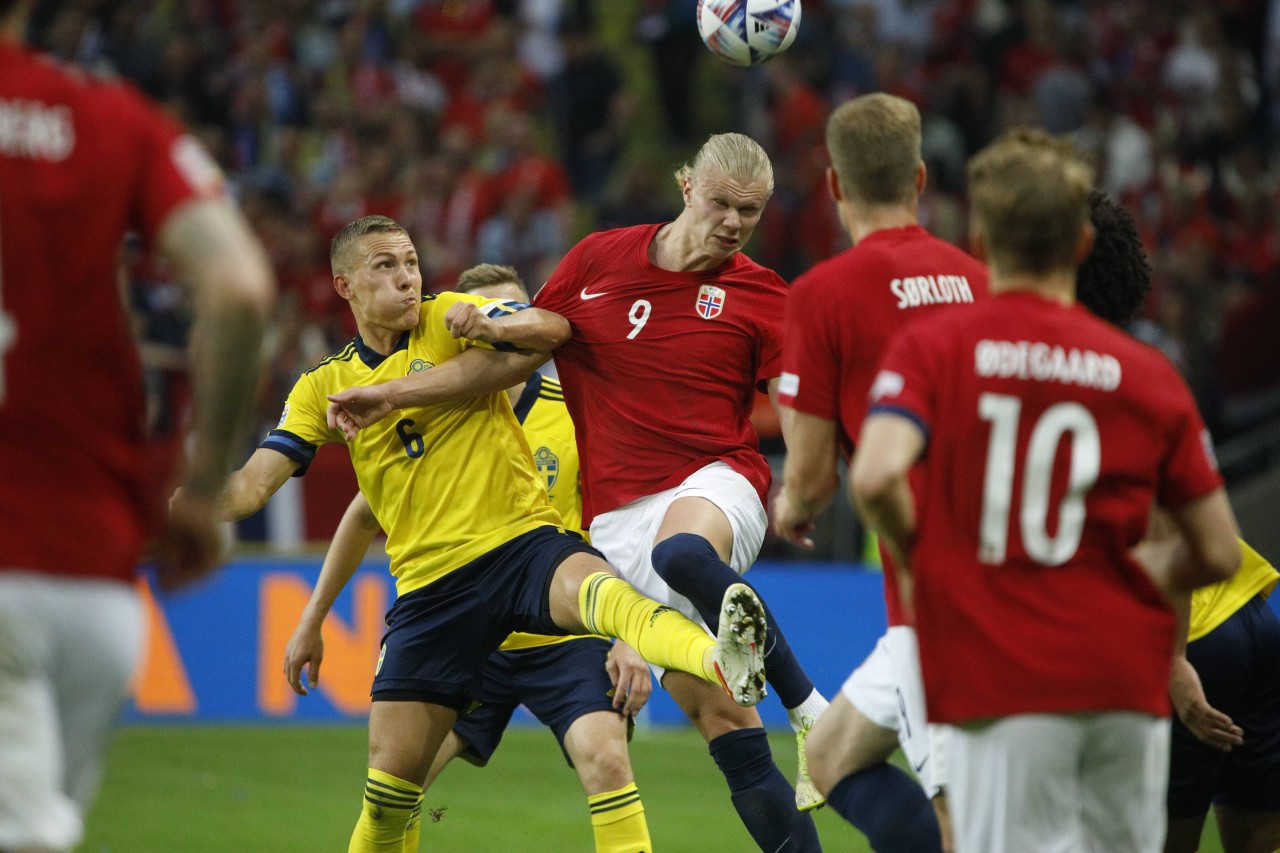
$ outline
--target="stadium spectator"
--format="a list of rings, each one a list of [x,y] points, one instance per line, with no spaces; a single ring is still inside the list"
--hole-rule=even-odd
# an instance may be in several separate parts
[[[839,457],[852,455],[878,361],[895,332],[914,319],[966,308],[987,295],[987,271],[977,260],[926,232],[918,223],[919,198],[927,177],[921,158],[921,117],[914,104],[880,92],[845,102],[827,120],[827,147],[832,160],[826,183],[854,247],[818,265],[795,281],[788,303],[782,381],[779,395],[788,450],[783,485],[774,505],[774,530],[800,547],[814,547],[808,536],[814,521],[840,490]],[[883,553],[888,630],[869,657],[854,672],[813,730],[810,768],[816,784],[839,813],[861,830],[878,852],[940,850],[939,825],[926,798],[938,795],[944,783],[931,756],[914,630],[899,603],[890,554]],[[888,761],[900,743],[924,790]]]
[[[93,79],[30,50],[24,41],[33,0],[0,1],[0,220],[0,471],[0,647],[5,661],[0,673],[0,850],[67,851],[80,843],[86,811],[97,792],[104,749],[141,656],[144,619],[134,577],[145,543],[157,535],[162,584],[186,582],[209,571],[219,557],[220,538],[214,503],[247,428],[274,282],[261,247],[224,195],[222,177],[204,149],[177,124],[128,87]],[[193,356],[196,400],[192,452],[184,473],[186,488],[164,525],[162,501],[172,484],[157,477],[175,467],[164,451],[176,451],[177,440],[152,446],[144,426],[147,417],[139,355],[118,281],[121,253],[131,230],[166,256],[190,287],[201,326]]]
[[[947,793],[958,853],[1017,851],[1064,845],[1073,849],[1160,851],[1165,829],[1163,799],[1167,769],[1170,659],[1177,619],[1161,591],[1182,592],[1229,577],[1241,562],[1235,523],[1192,398],[1168,361],[1074,304],[1076,265],[1088,254],[1090,170],[1044,133],[1022,132],[1004,137],[975,157],[968,168],[977,248],[990,263],[992,300],[908,325],[891,344],[875,381],[851,476],[855,502],[894,555],[906,602],[914,609],[929,720],[947,725]],[[1150,576],[1128,553],[1145,529],[1150,507],[1166,506],[1187,541],[1190,558]],[[918,463],[921,489],[916,500],[906,478]]]
[[[575,769],[587,795],[597,853],[643,853],[652,849],[643,807],[630,766],[627,745],[633,717],[643,708],[651,691],[649,667],[632,648],[619,641],[611,645],[599,637],[549,637],[522,633],[511,635],[483,666],[477,708],[458,719],[436,756],[423,787],[428,788],[449,761],[458,757],[482,767],[489,763],[516,708],[522,704],[555,734],[570,766]],[[535,371],[527,380],[505,390],[525,433],[550,501],[568,529],[583,536],[577,449],[572,425],[558,381]],[[303,695],[317,684],[324,649],[320,628],[338,592],[349,581],[380,528],[364,496],[357,494],[335,533],[311,599],[285,652],[285,673],[295,691]],[[529,296],[515,269],[483,263],[462,273],[456,290],[488,298],[527,303]],[[305,688],[300,675],[305,664],[309,677]],[[417,850],[416,842],[408,840],[405,849]]]
[[[685,207],[675,221],[591,235],[572,249],[537,297],[538,305],[564,313],[578,338],[556,352],[556,362],[577,431],[583,467],[584,518],[594,541],[638,587],[716,629],[715,602],[754,561],[768,525],[764,507],[770,473],[748,418],[756,387],[775,388],[781,353],[781,317],[786,290],[780,278],[740,254],[772,191],[772,169],[763,149],[743,134],[714,135],[677,175]],[[795,810],[816,808],[822,801],[808,780],[803,755],[808,730],[826,706],[766,610],[770,628],[765,667],[796,731],[801,758],[798,791],[793,791],[775,765],[758,713],[744,711],[677,673],[666,672],[661,681],[703,735],[729,785],[734,806],[760,848],[812,850],[819,844],[811,818]],[[433,403],[512,383],[501,362],[479,352],[451,374],[435,370],[331,396],[349,432],[380,421],[394,405]],[[608,408],[586,403],[608,398]]]
[[[765,618],[758,600],[746,585],[735,585],[723,596],[720,638],[713,643],[699,626],[621,581],[595,549],[561,528],[500,385],[484,396],[428,410],[412,407],[396,423],[386,422],[350,437],[348,446],[361,490],[385,531],[397,590],[374,679],[369,724],[369,768],[364,805],[351,840],[350,853],[399,850],[417,829],[427,771],[459,714],[474,697],[482,664],[512,630],[543,634],[620,634],[649,661],[692,673],[746,705],[763,697],[762,646]],[[326,416],[326,395],[355,383],[444,370],[465,349],[480,345],[494,348],[521,365],[538,365],[570,332],[564,318],[517,303],[487,301],[465,294],[447,293],[423,299],[416,250],[405,229],[389,218],[373,216],[353,221],[334,238],[331,254],[335,288],[349,303],[361,332],[351,344],[301,376],[290,393],[279,425],[229,481],[220,505],[227,518],[240,519],[259,510],[290,476],[304,473],[319,446],[345,438]]]

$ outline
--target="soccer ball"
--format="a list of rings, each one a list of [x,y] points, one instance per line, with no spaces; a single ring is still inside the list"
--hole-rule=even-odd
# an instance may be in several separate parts
[[[701,38],[711,52],[721,59],[734,65],[745,66],[763,63],[789,47],[796,37],[801,16],[801,0],[699,0],[697,8],[698,25]]]

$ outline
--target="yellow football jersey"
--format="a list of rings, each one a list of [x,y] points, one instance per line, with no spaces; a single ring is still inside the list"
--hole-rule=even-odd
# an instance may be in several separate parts
[[[582,506],[576,438],[573,424],[563,398],[561,386],[557,380],[535,373],[530,377],[513,410],[523,428],[535,466],[542,479],[552,505],[560,515],[566,528],[588,538],[581,526]],[[533,648],[563,642],[574,637],[536,635],[525,633],[512,633],[500,648],[505,651]]]
[[[1234,576],[1226,581],[1197,589],[1193,592],[1188,640],[1193,641],[1206,635],[1225,621],[1259,593],[1270,593],[1280,578],[1280,573],[1269,562],[1241,540],[1242,562]]]
[[[505,392],[469,400],[400,410],[360,432],[348,448],[360,487],[387,536],[386,547],[399,596],[422,587],[517,536],[544,525],[561,526],[561,520],[548,501],[541,477],[532,465],[532,456]],[[352,386],[375,384],[431,368],[479,343],[452,337],[444,325],[443,316],[454,303],[464,300],[482,306],[491,317],[519,310],[518,303],[487,300],[467,294],[448,292],[424,297],[418,327],[406,332],[393,353],[385,357],[366,346],[360,338],[302,375],[290,393],[278,428],[261,444],[302,463],[301,475],[321,444],[344,441],[342,433],[326,426],[327,395]]]

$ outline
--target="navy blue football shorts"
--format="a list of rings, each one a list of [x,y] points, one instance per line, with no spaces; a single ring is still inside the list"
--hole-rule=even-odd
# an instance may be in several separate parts
[[[442,705],[461,711],[469,706],[477,690],[483,665],[511,631],[553,635],[566,634],[550,618],[549,588],[557,567],[572,554],[583,552],[600,555],[579,537],[549,525],[524,533],[426,586],[399,597],[386,614],[386,628],[371,692],[373,701],[417,701]]]
[[[552,730],[564,751],[565,734],[574,721],[587,714],[600,711],[612,711],[612,684],[605,668],[611,643],[598,637],[581,637],[557,644],[516,650],[495,652],[485,664],[480,688],[476,695],[480,706],[457,721],[453,731],[470,744],[461,757],[475,765],[485,766],[495,751],[516,708],[522,704],[544,725]],[[574,766],[566,750],[565,759]]]
[[[1213,803],[1253,811],[1280,812],[1280,622],[1260,594],[1205,636],[1188,644],[1187,656],[1201,678],[1209,704],[1231,717],[1243,730],[1243,744],[1226,753],[1199,742],[1175,716],[1173,721],[1168,812],[1171,819],[1203,816]]]

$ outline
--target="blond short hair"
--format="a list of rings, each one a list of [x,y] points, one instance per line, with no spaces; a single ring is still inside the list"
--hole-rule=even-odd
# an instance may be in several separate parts
[[[768,196],[772,195],[774,188],[774,178],[772,166],[767,154],[759,144],[746,135],[735,133],[713,134],[697,153],[691,163],[684,163],[674,174],[677,183],[682,189],[686,180],[692,182],[699,177],[716,174],[722,175],[744,184],[761,183],[766,184]]]
[[[331,270],[334,276],[347,274],[352,266],[351,251],[353,246],[361,238],[371,233],[400,233],[408,236],[407,230],[393,219],[379,215],[369,215],[356,220],[345,226],[332,240],[330,251]]]
[[[967,170],[974,228],[983,240],[991,265],[1005,274],[1043,274],[1075,266],[1079,237],[1089,218],[1089,199],[1093,182],[1092,170],[1077,156],[1070,140],[1054,137],[1041,130],[1018,129],[1009,132],[971,158]]]
[[[471,267],[460,274],[456,285],[455,290],[463,293],[470,293],[484,288],[501,285],[514,285],[528,298],[528,290],[516,269],[509,266],[485,263]]]
[[[848,100],[831,113],[826,126],[826,145],[843,194],[853,200],[874,205],[908,204],[914,198],[917,172],[921,161],[922,134],[920,113],[914,104],[903,98],[883,93],[874,93]]]

